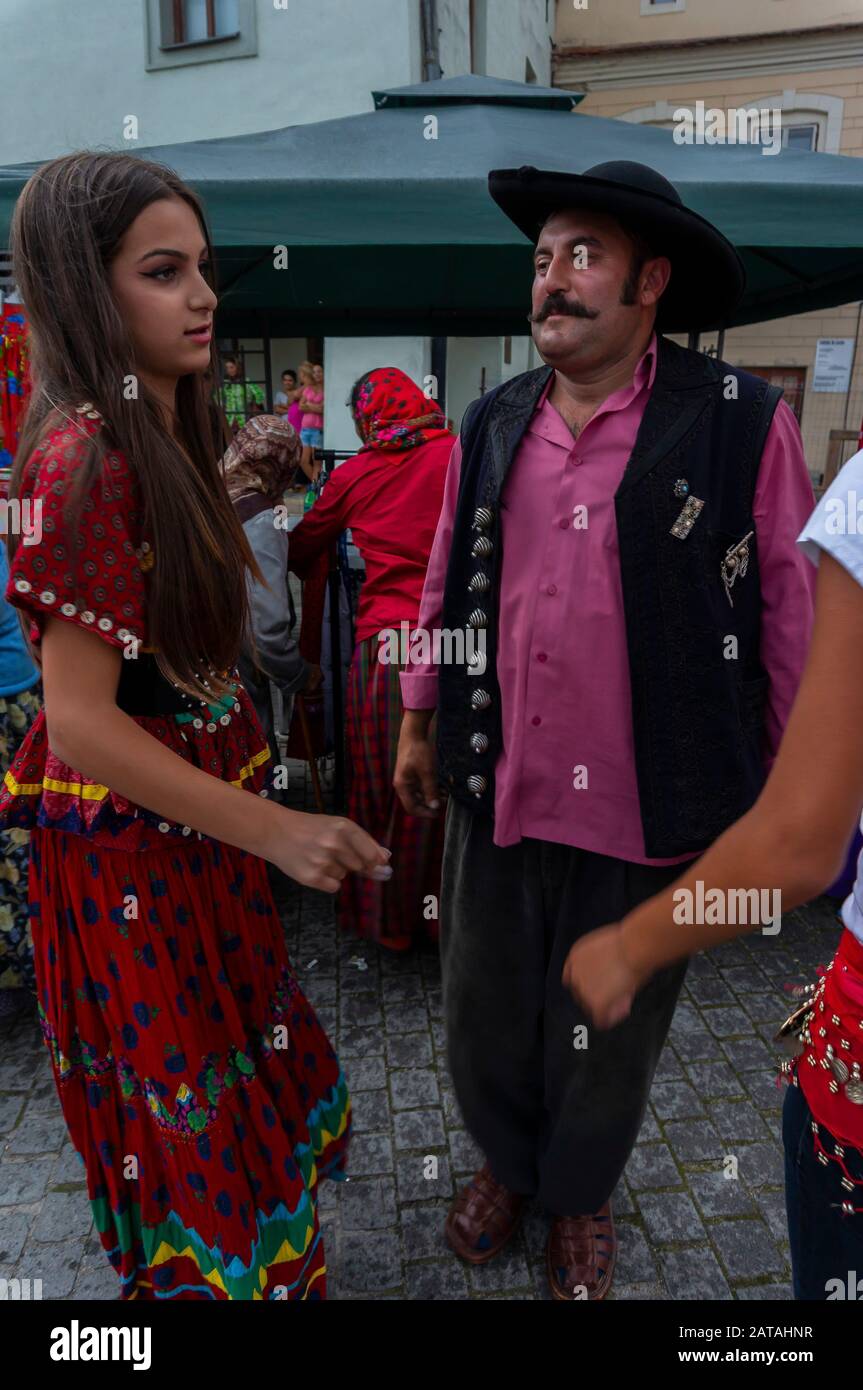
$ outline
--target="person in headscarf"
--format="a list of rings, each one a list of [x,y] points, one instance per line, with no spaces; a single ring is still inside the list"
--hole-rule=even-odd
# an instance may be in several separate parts
[[[222,470],[228,491],[267,586],[248,575],[251,632],[246,636],[238,665],[241,677],[251,697],[276,763],[279,759],[270,681],[278,688],[288,705],[296,692],[314,693],[321,685],[321,670],[305,661],[292,635],[295,619],[288,581],[289,539],[283,516],[277,513],[300,456],[301,444],[295,431],[285,418],[266,415],[251,418],[238,432],[222,458]]]
[[[290,568],[303,578],[312,571],[318,558],[341,532],[349,529],[365,563],[366,575],[359,597],[355,650],[350,670],[346,710],[350,815],[392,853],[393,876],[386,885],[343,882],[338,901],[339,923],[392,950],[405,950],[422,934],[438,940],[437,902],[443,839],[443,822],[410,817],[403,811],[392,786],[402,709],[398,674],[404,663],[406,642],[391,639],[415,627],[424,580],[441,506],[446,473],[454,440],[441,409],[403,371],[389,366],[368,372],[354,384],[348,403],[363,449],[331,474],[318,500],[291,535]]]

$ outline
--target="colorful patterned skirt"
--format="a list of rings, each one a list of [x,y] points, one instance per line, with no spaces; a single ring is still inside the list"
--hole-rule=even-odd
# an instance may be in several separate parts
[[[351,874],[343,881],[338,900],[339,923],[391,950],[405,950],[422,935],[438,941],[438,913],[444,828],[443,812],[434,820],[407,816],[392,786],[403,709],[397,663],[378,663],[379,642],[375,635],[357,645],[350,670],[346,713],[348,756],[348,814],[377,841],[392,851],[393,877],[385,884]]]
[[[96,849],[77,834],[38,829],[31,834],[30,898],[40,1020],[71,1140],[85,1164],[89,1197],[104,1249],[119,1278],[122,1299],[324,1299],[326,1266],[316,1204],[317,1181],[325,1175],[343,1179],[350,1129],[350,1103],[337,1058],[292,972],[262,859],[207,840],[141,853]]]
[[[0,991],[29,991],[30,1006],[35,1008],[34,997],[36,988],[29,920],[28,891],[29,831],[16,828],[0,832]],[[12,696],[0,697],[0,782],[4,776],[41,708],[38,685]]]

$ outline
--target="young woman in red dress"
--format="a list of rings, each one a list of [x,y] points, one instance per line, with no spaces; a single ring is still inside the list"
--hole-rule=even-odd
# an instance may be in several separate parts
[[[44,708],[4,780],[0,824],[32,829],[30,891],[39,1015],[69,1133],[84,1162],[96,1225],[125,1299],[296,1299],[325,1297],[325,1265],[316,1206],[317,1181],[344,1176],[351,1108],[339,1062],[293,975],[270,892],[265,859],[304,885],[335,893],[348,871],[387,877],[386,852],[351,821],[295,813],[267,799],[269,751],[250,702],[233,669],[246,619],[245,566],[256,569],[217,469],[205,374],[213,368],[212,249],[202,209],[194,193],[168,169],[125,155],[80,153],[48,162],[21,192],[13,225],[14,273],[31,318],[34,386],[11,489],[42,509],[39,544],[19,544],[12,555],[8,597],[25,612],[43,673]]]

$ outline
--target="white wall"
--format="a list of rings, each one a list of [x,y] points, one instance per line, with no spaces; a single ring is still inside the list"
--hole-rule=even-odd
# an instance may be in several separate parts
[[[421,81],[419,0],[292,0],[284,10],[265,0],[256,0],[257,55],[147,71],[146,0],[0,0],[3,64],[0,86],[0,164],[45,159],[78,148],[128,149],[281,128],[288,125],[339,117],[372,110],[371,91]],[[489,0],[487,59],[481,68],[490,75],[525,80],[525,56],[529,56],[541,83],[550,81],[549,39],[555,4],[549,0],[550,22],[545,24],[546,0]],[[445,77],[469,72],[468,0],[438,0],[441,59]],[[124,123],[130,115],[137,117],[140,139],[131,143],[124,138]]]
[[[556,0],[509,0],[476,0],[478,42],[474,55],[474,71],[481,74],[525,82],[525,59],[529,58],[540,85],[551,85],[551,37],[554,32]],[[469,0],[438,0],[438,22],[441,29],[440,44],[440,60],[445,78],[470,72]]]
[[[551,62],[551,41],[554,31],[557,0],[493,0],[487,0],[489,20],[487,26],[487,72],[491,75],[523,82],[525,78],[525,58],[529,58],[540,85],[552,85]],[[507,23],[501,23],[501,13],[506,15]]]
[[[510,339],[510,362],[504,362],[504,339],[497,337],[448,338],[447,383],[447,413],[457,431],[467,406],[481,394],[509,378],[543,364],[530,337],[521,336]]]
[[[346,402],[355,381],[366,372],[378,367],[393,366],[400,368],[421,388],[430,369],[430,342],[428,338],[411,337],[344,338],[325,338],[324,351],[325,385],[324,448],[329,449],[355,451],[361,447]]]
[[[296,0],[278,11],[268,0],[257,0],[257,55],[148,72],[144,0],[0,0],[3,64],[0,86],[0,164],[45,159],[78,148],[128,149],[266,130],[373,110],[370,90],[409,84],[421,79],[418,23],[408,0]],[[140,137],[136,144],[124,140],[124,121],[129,114],[138,118]]]
[[[485,371],[484,389],[488,390],[499,383],[502,378],[502,339],[496,337],[449,337],[447,351],[447,394],[446,399],[447,413],[457,430],[467,406],[483,392],[483,367]]]

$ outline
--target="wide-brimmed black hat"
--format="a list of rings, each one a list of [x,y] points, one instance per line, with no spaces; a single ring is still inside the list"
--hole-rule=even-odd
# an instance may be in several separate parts
[[[728,239],[704,218],[684,205],[676,188],[653,168],[633,161],[612,161],[593,166],[581,175],[526,167],[494,170],[489,174],[489,192],[508,218],[536,245],[542,226],[551,214],[571,208],[592,209],[618,218],[643,236],[656,255],[668,256],[672,266],[671,279],[657,306],[657,328],[674,333],[721,328],[729,323],[745,289],[745,272],[740,256]]]

